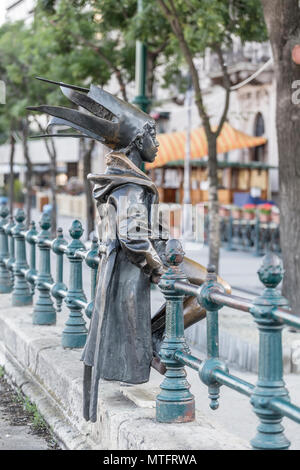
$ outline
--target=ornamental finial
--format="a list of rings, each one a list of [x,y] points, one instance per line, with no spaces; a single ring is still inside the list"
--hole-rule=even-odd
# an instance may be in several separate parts
[[[15,219],[18,224],[19,222],[19,224],[24,222],[25,218],[26,218],[25,213],[23,209],[19,208],[16,213],[15,215]]]
[[[81,222],[78,220],[74,220],[72,223],[71,227],[69,230],[70,236],[71,234],[72,239],[80,239],[83,234],[84,231]]]
[[[43,213],[40,221],[39,224],[42,230],[49,230],[50,226],[51,228],[51,223],[49,214],[45,213]]]
[[[3,203],[0,206],[0,216],[2,219],[6,219],[9,213],[9,210],[7,205]]]
[[[275,288],[279,285],[283,278],[284,271],[281,259],[274,253],[270,252],[263,257],[262,264],[258,271],[258,275],[261,282],[263,283],[265,287],[270,288]]]
[[[166,247],[166,251],[165,253],[167,264],[171,266],[179,266],[182,262],[184,258],[184,252],[181,244],[179,240],[173,239],[171,239],[167,242]]]
[[[207,268],[206,282],[207,281],[217,281],[216,268],[216,266],[212,264],[209,264]]]

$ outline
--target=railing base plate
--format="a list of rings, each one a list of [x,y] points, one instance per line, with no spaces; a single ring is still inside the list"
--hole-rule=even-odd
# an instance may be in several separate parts
[[[190,422],[195,420],[195,402],[193,398],[183,403],[177,402],[169,402],[161,401],[157,398],[156,405],[156,421],[163,423],[183,423]]]

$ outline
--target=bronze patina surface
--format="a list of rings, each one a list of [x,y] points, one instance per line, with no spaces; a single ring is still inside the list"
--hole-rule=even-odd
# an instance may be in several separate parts
[[[49,128],[61,125],[71,127],[80,133],[74,136],[83,136],[96,139],[113,149],[107,156],[107,168],[104,174],[95,174],[87,176],[94,185],[93,192],[99,212],[99,240],[102,246],[98,273],[96,295],[87,341],[82,356],[84,364],[84,419],[95,422],[97,418],[98,383],[100,379],[120,381],[135,384],[148,382],[151,365],[164,374],[164,368],[158,356],[165,328],[165,304],[151,320],[150,295],[151,282],[158,282],[165,269],[164,262],[165,240],[153,234],[151,222],[153,209],[158,202],[158,191],[151,179],[140,169],[143,163],[154,161],[158,146],[156,135],[155,121],[151,117],[130,104],[126,103],[100,88],[91,84],[90,90],[76,86],[53,82],[59,85],[62,91],[73,103],[86,109],[89,113],[56,106],[41,106],[29,109],[51,114]],[[184,323],[186,328],[205,317],[205,312],[193,298],[186,296],[184,303]],[[199,285],[205,281],[206,269],[193,261],[185,258],[183,263],[186,274],[192,283]],[[224,282],[228,292],[230,287]],[[60,136],[65,134],[50,134]],[[147,217],[143,216],[144,209]]]

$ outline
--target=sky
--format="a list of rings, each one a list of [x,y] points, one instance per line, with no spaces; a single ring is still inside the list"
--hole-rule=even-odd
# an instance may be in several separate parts
[[[0,25],[2,24],[4,20],[5,10],[5,4],[6,4],[5,0],[0,0]]]

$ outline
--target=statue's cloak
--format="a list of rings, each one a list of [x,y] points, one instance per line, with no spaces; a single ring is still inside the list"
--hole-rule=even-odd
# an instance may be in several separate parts
[[[91,319],[87,341],[82,357],[84,364],[84,418],[96,422],[98,387],[99,379],[137,384],[147,382],[149,378],[151,361],[153,357],[151,324],[150,277],[161,269],[162,261],[158,253],[159,249],[151,231],[151,215],[152,205],[158,203],[157,190],[153,182],[124,155],[119,153],[113,153],[109,155],[107,172],[102,175],[90,175],[89,179],[95,183],[93,193],[96,200],[100,218],[99,223],[99,242],[105,245],[105,252],[101,255],[98,273],[94,310]],[[128,234],[128,228],[134,232],[138,223],[140,225],[139,236]],[[130,210],[126,217],[120,208],[125,202]],[[145,224],[145,214],[141,218],[141,211],[144,207],[147,211],[148,217]]]

